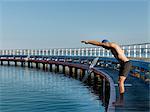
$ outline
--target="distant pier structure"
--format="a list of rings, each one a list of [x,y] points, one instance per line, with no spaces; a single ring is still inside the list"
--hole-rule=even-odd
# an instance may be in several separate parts
[[[32,56],[30,55],[43,56],[41,55],[46,56],[85,56],[102,57],[113,57],[113,56],[110,51],[105,49],[101,47],[85,47],[83,48],[56,48],[36,49],[8,49],[0,50],[0,55],[25,55]],[[132,59],[143,60],[149,61],[150,57],[150,43],[143,43],[139,44],[135,44],[125,45],[121,45],[121,46],[124,51],[126,56]]]

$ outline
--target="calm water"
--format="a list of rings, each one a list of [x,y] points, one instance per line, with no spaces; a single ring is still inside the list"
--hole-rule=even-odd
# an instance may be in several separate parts
[[[15,67],[0,66],[0,112],[104,112],[104,108],[101,103],[95,95],[91,93],[87,87],[86,87],[80,82],[76,80],[69,78],[66,77],[61,74],[54,74],[49,72],[45,72],[41,70],[31,69],[27,68]]]

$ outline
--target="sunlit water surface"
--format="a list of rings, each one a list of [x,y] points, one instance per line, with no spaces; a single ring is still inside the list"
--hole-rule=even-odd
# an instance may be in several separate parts
[[[16,67],[0,66],[0,112],[104,112],[104,107],[103,107],[101,102],[99,101],[97,96],[90,92],[88,88],[81,83],[81,82],[74,79],[70,78],[67,77],[62,74],[56,74],[39,70],[26,68]]]

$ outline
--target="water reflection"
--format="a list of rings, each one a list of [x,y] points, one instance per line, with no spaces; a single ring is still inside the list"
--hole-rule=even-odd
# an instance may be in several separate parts
[[[12,67],[1,66],[0,69],[0,111],[3,112],[34,112],[71,112],[103,112],[104,108],[101,103],[98,99],[98,97],[91,93],[86,86],[85,86],[79,81],[66,77],[62,74],[54,74],[49,72],[45,72],[41,70],[31,69],[30,68]]]

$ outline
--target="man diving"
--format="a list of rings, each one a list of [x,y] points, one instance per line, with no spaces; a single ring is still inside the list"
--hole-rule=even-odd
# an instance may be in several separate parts
[[[125,93],[124,83],[126,79],[132,65],[131,64],[131,63],[127,57],[125,56],[124,51],[118,44],[111,42],[107,41],[109,40],[104,40],[101,42],[100,42],[93,40],[87,40],[85,41],[81,41],[82,43],[96,45],[96,46],[100,46],[106,49],[111,51],[111,52],[118,61],[120,64],[119,76],[118,80],[119,88],[119,95],[120,95],[118,100],[115,102],[113,102],[113,105],[116,106],[122,106],[124,103],[124,91]]]

